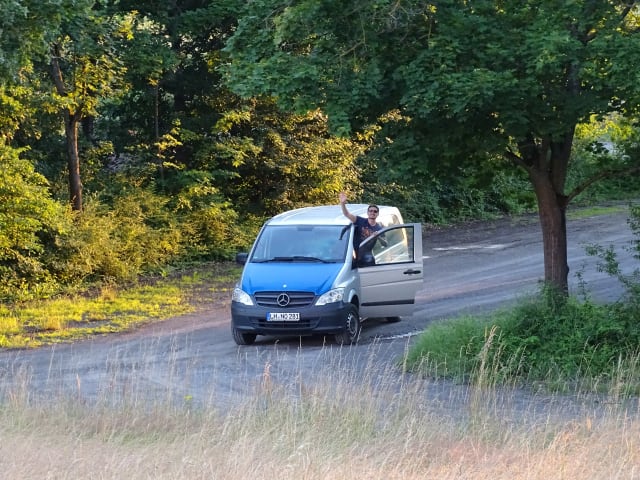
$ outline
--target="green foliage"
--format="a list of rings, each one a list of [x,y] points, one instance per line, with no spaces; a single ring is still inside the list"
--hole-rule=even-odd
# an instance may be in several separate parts
[[[3,151],[3,169],[0,175],[0,227],[0,276],[2,280],[1,297],[10,301],[44,297],[69,289],[84,289],[91,285],[128,283],[150,273],[161,272],[178,264],[211,259],[224,260],[232,258],[236,251],[248,249],[262,220],[250,217],[240,221],[236,212],[209,183],[207,175],[199,175],[194,171],[173,176],[181,184],[174,195],[162,195],[140,184],[145,175],[134,168],[119,173],[111,172],[109,188],[102,188],[101,199],[94,195],[89,198],[84,213],[74,215],[49,198],[45,178],[35,172],[30,163],[17,157],[17,152],[5,147]]]
[[[239,3],[231,2],[193,2],[180,9],[154,4],[129,5],[126,1],[120,7],[138,9],[132,41],[127,43],[123,58],[128,67],[126,77],[131,88],[125,96],[105,103],[104,115],[96,121],[96,133],[113,145],[116,157],[130,157],[128,164],[147,165],[147,185],[155,185],[159,193],[173,196],[182,206],[191,201],[192,189],[209,189],[218,196],[217,202],[227,202],[243,216],[263,217],[301,205],[334,202],[337,191],[358,183],[354,160],[362,150],[360,143],[329,136],[327,118],[316,111],[293,115],[278,110],[271,98],[243,100],[229,91],[220,80],[219,65],[224,62],[223,46],[234,28]],[[199,224],[204,226],[207,213],[202,213]]]
[[[215,259],[219,260],[232,258],[237,251],[250,245],[257,232],[249,228],[243,228],[236,212],[229,203],[223,201],[217,188],[213,187],[208,181],[191,184],[188,188],[183,188],[177,196],[174,212],[180,220],[182,235],[189,241],[185,246],[186,257],[201,259]]]
[[[579,2],[560,5],[542,2],[463,2],[455,0],[439,2],[436,8],[419,1],[369,1],[357,3],[301,1],[287,7],[274,0],[248,3],[226,48],[232,59],[224,71],[233,90],[246,97],[258,94],[273,95],[285,108],[297,110],[318,106],[336,114],[336,130],[346,131],[364,117],[371,123],[396,108],[411,119],[411,127],[430,140],[425,150],[448,156],[460,153],[497,151],[533,134],[536,138],[562,134],[584,115],[620,107],[611,98],[626,99],[637,105],[638,90],[628,78],[635,78],[636,35],[633,26],[636,10],[620,23],[622,6],[610,1],[587,6]],[[580,93],[566,87],[567,65],[576,65],[584,88]]]
[[[47,182],[43,177],[35,172],[32,165],[19,157],[20,152],[4,145],[0,145],[0,162],[3,166],[0,170],[0,299],[16,294],[20,296],[43,295],[51,293],[55,282],[42,257],[48,242],[58,235],[69,231],[70,219],[64,207],[52,200],[47,189]]]
[[[630,215],[628,223],[632,231],[635,236],[633,243],[632,241],[631,250],[636,260],[640,261],[640,205],[630,205]]]
[[[58,241],[59,248],[49,259],[56,270],[57,276],[65,283],[99,282],[118,283],[136,280],[141,275],[162,271],[175,263],[208,259],[230,259],[240,246],[245,247],[249,239],[241,230],[235,211],[220,201],[215,189],[194,185],[179,194],[177,199],[160,195],[148,189],[133,189],[112,199],[112,207],[93,199],[88,202],[85,211],[78,219],[75,228]]]
[[[545,383],[551,389],[558,385],[575,384],[586,378],[595,379],[606,387],[621,360],[630,360],[637,356],[640,339],[640,324],[637,309],[623,309],[618,305],[598,305],[573,299],[551,302],[546,292],[523,302],[511,310],[500,312],[484,318],[470,317],[443,322],[427,329],[412,348],[407,363],[409,367],[429,374],[477,381],[480,374],[487,374],[481,367],[482,362],[490,362],[490,380],[497,383]]]
[[[558,141],[554,134],[590,113],[613,109],[632,114],[638,82],[633,82],[636,36],[627,24],[613,25],[619,11],[611,1],[581,11],[581,4],[510,3],[443,1],[436,8],[418,1],[304,2],[287,5],[271,0],[251,2],[197,0],[181,4],[123,0],[104,4],[90,0],[5,2],[0,43],[0,134],[15,146],[29,146],[23,153],[49,181],[40,191],[44,198],[68,196],[67,148],[60,120],[64,111],[82,119],[79,142],[83,188],[89,198],[88,213],[75,219],[64,213],[58,229],[45,215],[12,216],[37,233],[5,271],[9,291],[52,293],[66,285],[90,281],[126,281],[141,273],[162,270],[177,262],[230,258],[237,249],[247,249],[264,217],[298,206],[335,202],[337,191],[347,190],[353,199],[399,205],[407,219],[437,223],[531,210],[534,200],[528,177],[503,159],[505,151],[517,152],[521,138]],[[637,163],[637,125],[613,117],[579,128],[567,184],[572,188],[605,169]],[[566,65],[578,64],[585,91],[577,98],[566,94]],[[627,176],[598,192],[610,196],[638,185],[637,177]],[[570,26],[593,25],[594,41],[578,42]],[[57,51],[62,83],[55,86],[50,75],[52,45]],[[602,147],[608,139],[616,145],[615,156]]]
[[[566,232],[550,219],[564,215],[566,204],[603,173],[602,168],[572,191],[566,191],[572,145],[577,124],[588,121],[592,114],[634,116],[640,104],[640,90],[636,66],[640,61],[640,32],[636,27],[640,8],[615,2],[474,1],[444,0],[434,5],[419,1],[316,2],[309,0],[286,6],[275,0],[249,1],[226,48],[231,60],[223,67],[228,85],[241,96],[270,95],[285,109],[298,112],[318,107],[329,115],[333,133],[343,135],[382,123],[377,141],[393,144],[398,153],[387,158],[380,171],[395,169],[402,183],[420,181],[428,187],[434,172],[445,192],[450,179],[472,168],[490,170],[498,157],[525,171],[537,197],[545,245],[545,280],[567,290],[566,250],[551,252],[550,243],[566,245]],[[485,189],[469,186],[444,198],[466,217],[474,217],[492,206]],[[449,171],[443,180],[437,173]]]
[[[533,379],[545,379],[549,374],[564,379],[574,379],[583,376],[591,376],[598,377],[610,374],[619,357],[630,358],[637,353],[637,346],[640,339],[640,324],[632,317],[614,315],[615,309],[610,306],[599,306],[588,302],[580,303],[574,300],[555,304],[543,295],[540,299],[522,305],[505,318],[501,331],[501,340],[505,359],[518,354],[522,356],[521,374]]]
[[[586,252],[591,255],[599,258],[598,269],[603,272],[618,279],[624,287],[626,291],[626,298],[616,307],[618,312],[627,312],[636,319],[640,319],[640,267],[636,267],[629,273],[625,273],[620,264],[618,253],[613,246],[605,247],[598,245],[589,245]],[[634,236],[632,242],[626,248],[635,260],[640,261],[640,205],[630,205],[628,224]]]
[[[404,181],[399,177],[394,178],[389,174],[395,170],[382,158],[376,162],[375,157],[368,157],[359,160],[363,172],[364,190],[372,202],[383,204],[387,203],[400,206],[405,218],[428,223],[437,224],[451,223],[473,219],[491,218],[497,215],[518,214],[535,210],[535,196],[523,172],[501,168],[504,164],[498,162],[494,168],[483,169],[470,164],[467,168],[453,168],[446,172],[434,170],[433,174],[427,181],[420,178]]]
[[[596,183],[580,195],[577,200],[583,203],[595,203],[603,200],[626,199],[636,196],[640,193],[640,176],[632,174],[634,165],[638,165],[639,152],[637,148],[639,131],[636,120],[631,121],[618,115],[613,115],[601,120],[593,117],[590,122],[578,125],[574,145],[568,180],[568,189],[570,190],[600,173],[610,172],[602,180]]]
[[[229,198],[237,209],[256,215],[273,215],[281,211],[305,205],[335,203],[337,193],[348,185],[357,186],[356,158],[365,148],[365,144],[349,139],[329,136],[327,118],[316,110],[302,115],[286,114],[278,110],[273,101],[262,100],[243,104],[239,110],[230,110],[215,124],[214,131],[218,136],[218,141],[203,146],[197,159],[200,167],[216,172],[219,176],[221,171],[229,174],[220,185],[220,192],[225,198]]]
[[[78,217],[75,228],[59,240],[59,250],[52,255],[51,261],[59,277],[64,283],[101,282],[119,282],[135,280],[141,274],[161,267],[175,258],[181,253],[181,233],[174,225],[169,212],[163,209],[167,200],[145,190],[137,190],[116,199],[111,209],[95,201],[88,201],[84,213]]]
[[[123,77],[126,70],[121,58],[122,46],[132,35],[132,15],[110,15],[102,9],[100,4],[89,1],[76,3],[76,8],[68,12],[69,16],[63,18],[59,27],[47,30],[51,58],[41,63],[35,63],[36,67],[44,68],[55,63],[58,72],[54,71],[51,80],[55,87],[50,108],[55,111],[67,111],[80,119],[95,115],[102,99],[114,98],[120,95],[124,86]]]
[[[406,364],[412,371],[420,371],[436,377],[447,377],[462,380],[469,380],[477,366],[478,357],[477,356],[485,342],[487,330],[491,325],[487,322],[478,321],[478,318],[466,316],[450,321],[435,323],[419,336],[407,355]]]
[[[119,284],[135,281],[141,276],[164,271],[176,264],[212,259],[223,260],[232,258],[236,251],[247,248],[256,232],[252,225],[258,225],[258,220],[244,226],[233,209],[221,199],[216,190],[205,182],[195,182],[196,175],[189,175],[190,183],[183,186],[175,196],[160,195],[150,188],[132,187],[127,176],[113,174],[111,190],[106,191],[102,201],[90,196],[84,212],[77,216],[73,227],[58,235],[55,240],[39,257],[50,273],[59,283],[58,288],[81,288],[94,284]]]
[[[3,14],[0,20],[0,30],[2,34],[0,38],[0,84],[17,79],[20,75],[23,68],[31,63],[33,59],[46,54],[48,49],[46,38],[49,32],[58,28],[61,21],[74,9],[87,2],[83,0],[77,1],[71,0],[63,3],[56,0],[1,0],[0,5]]]
[[[442,153],[430,141],[429,132],[422,132],[415,128],[415,121],[396,112],[390,112],[381,118],[378,126],[370,128],[368,132],[373,138],[371,148],[358,160],[365,191],[374,196],[380,204],[386,202],[402,206],[408,217],[432,223],[442,223],[470,219],[486,218],[498,214],[521,213],[535,208],[535,196],[525,171],[513,169],[511,165],[498,155],[489,156],[479,152],[461,161],[449,159],[446,152]]]

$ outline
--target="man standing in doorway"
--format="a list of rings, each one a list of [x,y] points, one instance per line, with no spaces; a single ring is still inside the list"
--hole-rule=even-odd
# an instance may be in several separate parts
[[[357,248],[363,241],[377,232],[383,229],[383,226],[376,221],[379,213],[379,209],[377,205],[369,205],[367,211],[367,218],[357,216],[348,211],[346,206],[347,198],[346,193],[342,192],[339,195],[339,199],[342,210],[342,212],[356,227],[355,247]]]

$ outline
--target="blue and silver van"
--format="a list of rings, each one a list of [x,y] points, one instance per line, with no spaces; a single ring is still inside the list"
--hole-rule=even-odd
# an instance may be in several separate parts
[[[239,253],[235,259],[244,266],[241,277],[233,292],[231,306],[233,339],[239,345],[252,345],[258,335],[281,336],[332,335],[339,344],[356,343],[360,332],[361,320],[368,318],[386,318],[392,322],[413,313],[416,292],[423,283],[422,237],[421,224],[403,224],[402,216],[396,207],[380,206],[378,220],[385,228],[359,245],[353,244],[356,237],[355,226],[343,215],[339,205],[302,208],[282,213],[268,220],[261,229],[249,253]],[[349,212],[366,218],[367,204],[349,204]]]

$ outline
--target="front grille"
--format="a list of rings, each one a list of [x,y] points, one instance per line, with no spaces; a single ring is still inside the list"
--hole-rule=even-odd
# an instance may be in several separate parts
[[[266,319],[261,318],[254,320],[254,325],[265,329],[276,330],[302,330],[314,328],[316,327],[318,323],[317,319],[305,319],[298,321],[277,322],[273,321],[266,321]]]
[[[263,291],[261,292],[255,292],[255,298],[256,302],[259,306],[275,308],[284,310],[310,306],[313,302],[316,296],[311,292],[293,292],[271,291]],[[290,302],[286,307],[281,307],[277,301],[278,297],[285,292],[289,296]]]

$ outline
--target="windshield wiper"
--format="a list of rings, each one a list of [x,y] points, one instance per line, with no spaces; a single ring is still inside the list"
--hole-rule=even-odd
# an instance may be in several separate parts
[[[255,263],[263,263],[276,262],[293,261],[293,257],[271,257],[273,258],[257,259],[253,259],[252,262]]]
[[[293,257],[294,261],[308,261],[313,262],[332,263],[329,261],[321,258],[310,256],[295,256]]]
[[[274,257],[267,259],[253,260],[257,263],[282,262],[313,262],[330,263],[334,263],[331,261],[322,259],[317,257],[307,256],[300,256],[282,256]]]

